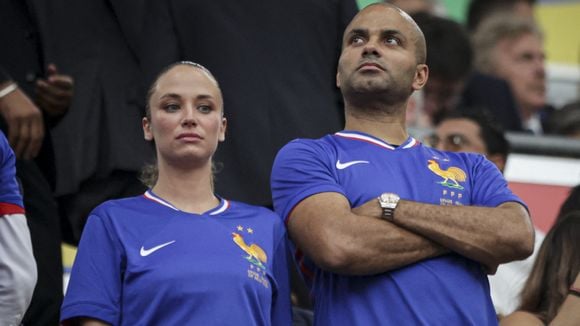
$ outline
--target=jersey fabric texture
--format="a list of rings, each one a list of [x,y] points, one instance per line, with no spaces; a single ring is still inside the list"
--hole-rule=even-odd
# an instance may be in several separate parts
[[[438,205],[469,205],[493,207],[508,201],[522,202],[507,187],[507,183],[495,166],[482,156],[476,154],[443,152],[425,146],[411,137],[396,147],[370,135],[358,132],[344,131],[315,140],[298,139],[286,145],[278,154],[272,172],[272,187],[275,210],[286,220],[293,208],[302,200],[317,193],[336,192],[344,195],[355,208],[385,192],[395,192],[403,199]],[[450,322],[463,325],[497,325],[496,316],[491,302],[487,277],[480,264],[457,254],[450,254],[421,261],[389,272],[371,276],[347,276],[334,274],[320,269],[300,253],[296,251],[297,262],[315,300],[315,325],[406,325],[413,324],[446,325]]]
[[[291,325],[291,317],[285,230],[283,224],[275,214],[267,209],[222,199],[217,207],[200,215],[183,212],[149,191],[142,196],[106,202],[92,212],[82,236],[61,313],[62,321],[83,315],[117,325]]]
[[[9,144],[3,132],[0,132],[0,192],[0,215],[20,213],[24,213],[22,197],[20,193],[19,186],[15,177],[16,173],[15,163],[16,159],[14,153]]]

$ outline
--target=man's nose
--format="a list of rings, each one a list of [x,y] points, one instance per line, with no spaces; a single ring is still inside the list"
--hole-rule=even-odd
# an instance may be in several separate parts
[[[546,72],[544,59],[536,59],[534,63],[535,67],[535,72],[537,76],[545,80]]]
[[[363,52],[363,56],[370,56],[368,55],[376,56],[380,56],[380,53],[377,46],[376,41],[372,40],[370,40],[364,45]]]

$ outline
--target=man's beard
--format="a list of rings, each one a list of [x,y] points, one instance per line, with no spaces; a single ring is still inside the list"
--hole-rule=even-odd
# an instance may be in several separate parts
[[[352,105],[360,109],[378,107],[391,107],[401,103],[406,102],[410,95],[410,90],[407,90],[397,84],[383,80],[379,81],[375,80],[366,80],[352,83],[347,83],[348,86],[342,89],[343,95],[346,101]]]

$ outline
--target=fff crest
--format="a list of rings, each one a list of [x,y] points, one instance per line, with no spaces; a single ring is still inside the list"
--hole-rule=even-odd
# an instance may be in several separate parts
[[[467,178],[466,173],[461,169],[457,167],[451,166],[446,169],[442,169],[439,164],[439,163],[434,160],[428,160],[428,168],[435,174],[442,178],[442,181],[438,182],[440,184],[446,187],[454,189],[462,190],[465,188],[458,183],[460,182],[465,182]]]

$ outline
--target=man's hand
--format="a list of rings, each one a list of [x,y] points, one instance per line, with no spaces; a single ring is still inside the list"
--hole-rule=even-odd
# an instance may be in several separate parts
[[[8,126],[8,139],[18,159],[32,159],[37,155],[41,147],[44,135],[44,127],[42,114],[39,108],[18,88],[14,91],[0,99],[0,112]]]
[[[38,79],[36,82],[36,102],[47,114],[53,117],[63,116],[69,109],[73,93],[74,82],[71,76],[59,74],[57,68],[54,64],[49,64],[47,68],[47,79]]]

